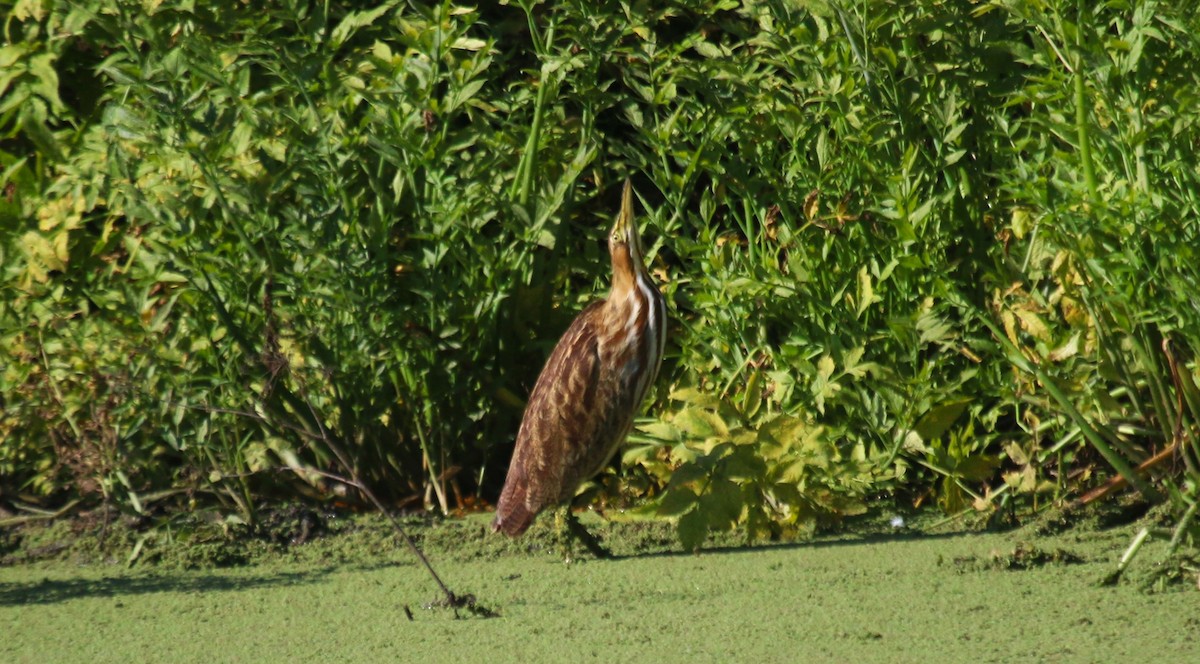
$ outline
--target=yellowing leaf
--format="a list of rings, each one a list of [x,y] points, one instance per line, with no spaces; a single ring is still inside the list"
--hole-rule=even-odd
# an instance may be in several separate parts
[[[1079,351],[1080,333],[1076,332],[1068,341],[1052,351],[1048,354],[1047,359],[1052,362],[1058,362],[1067,359],[1076,355]]]
[[[392,8],[395,3],[387,3],[365,11],[349,12],[331,32],[330,41],[334,48],[340,48],[357,29],[371,25],[377,19]]]
[[[711,394],[692,387],[675,389],[670,393],[669,398],[675,401],[683,402],[697,407],[715,410],[720,406],[720,399]]]
[[[829,379],[833,374],[836,367],[831,355],[825,354],[818,362],[818,374],[820,378]]]
[[[1011,216],[1010,227],[1014,236],[1018,239],[1023,239],[1029,232],[1033,223],[1032,217],[1026,209],[1018,207],[1014,209]]]
[[[674,463],[685,464],[693,461],[698,457],[697,453],[685,444],[681,443],[674,446],[671,450],[669,457]]]
[[[806,218],[810,222],[815,220],[818,216],[820,207],[819,196],[819,191],[814,190],[807,195],[803,204],[803,211]]]
[[[1008,340],[1015,345],[1018,343],[1016,331],[1016,320],[1012,312],[1006,309],[1000,312],[1000,318]]]
[[[452,48],[462,50],[477,51],[483,49],[487,44],[485,40],[474,38],[460,37],[452,44]]]
[[[1025,467],[1018,471],[1012,471],[1004,473],[1003,478],[1006,484],[1017,491],[1025,493],[1031,492],[1037,487],[1035,469],[1031,465]]]
[[[1019,465],[1026,465],[1030,463],[1030,459],[1021,446],[1017,442],[1013,441],[1006,444],[1004,447],[1005,452],[1010,460]]]
[[[388,62],[392,60],[393,55],[390,46],[384,42],[376,40],[372,48],[372,55],[378,59]]]
[[[872,279],[867,266],[863,265],[858,272],[858,301],[856,317],[861,316],[870,305],[877,299],[874,293]]]
[[[794,459],[791,462],[781,465],[776,472],[780,481],[789,484],[799,484],[804,477],[808,463],[802,459]]]
[[[38,283],[43,283],[47,280],[49,271],[61,270],[65,268],[65,248],[66,233],[60,233],[55,236],[55,243],[35,231],[28,231],[22,236],[20,244],[21,248],[28,258],[27,271],[27,276]]]
[[[1035,338],[1041,341],[1049,341],[1050,333],[1048,328],[1039,315],[1034,312],[1027,309],[1018,308],[1014,312],[1023,329]]]
[[[800,440],[806,433],[807,425],[803,420],[789,415],[779,415],[762,424],[759,429],[759,437],[768,437],[783,446],[789,447]]]

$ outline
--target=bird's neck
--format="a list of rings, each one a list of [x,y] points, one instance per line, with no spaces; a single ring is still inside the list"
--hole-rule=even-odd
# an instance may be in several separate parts
[[[636,289],[636,275],[641,266],[635,264],[627,249],[621,247],[611,252],[612,262],[612,288],[610,300],[624,299],[632,289]]]

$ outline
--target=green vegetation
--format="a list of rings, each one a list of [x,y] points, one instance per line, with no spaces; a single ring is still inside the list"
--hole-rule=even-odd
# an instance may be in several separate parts
[[[799,1],[459,5],[393,1],[368,8],[284,0],[264,8],[239,2],[24,0],[7,6],[0,60],[0,506],[11,512],[100,503],[152,518],[200,507],[251,525],[273,499],[354,500],[331,474],[359,476],[393,504],[451,509],[495,498],[527,392],[557,335],[608,279],[602,240],[624,176],[633,177],[651,263],[672,312],[669,352],[655,397],[623,457],[624,472],[605,500],[673,520],[686,549],[738,523],[749,537],[802,535],[886,498],[902,509],[935,503],[950,516],[974,509],[1001,518],[1069,498],[1115,477],[1171,507],[1179,518],[1171,546],[1192,541],[1200,480],[1200,13],[1168,3],[956,2],[917,6]]]

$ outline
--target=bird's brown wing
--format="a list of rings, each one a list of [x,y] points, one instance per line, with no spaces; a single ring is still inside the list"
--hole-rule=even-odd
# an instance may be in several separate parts
[[[580,313],[555,347],[541,373],[528,402],[518,435],[513,457],[497,508],[493,528],[514,536],[522,533],[542,509],[569,498],[580,480],[581,463],[592,445],[599,422],[608,416],[596,404],[601,374],[597,340],[598,318],[603,302],[595,302]]]

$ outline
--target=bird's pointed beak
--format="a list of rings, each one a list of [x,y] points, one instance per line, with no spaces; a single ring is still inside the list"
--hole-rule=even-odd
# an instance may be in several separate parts
[[[615,225],[614,236],[620,237],[628,244],[632,246],[636,243],[637,227],[634,215],[632,187],[630,180],[626,179],[624,185],[620,212]]]

